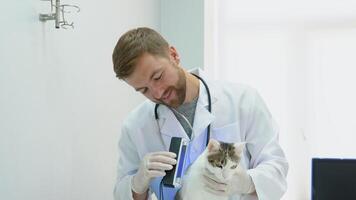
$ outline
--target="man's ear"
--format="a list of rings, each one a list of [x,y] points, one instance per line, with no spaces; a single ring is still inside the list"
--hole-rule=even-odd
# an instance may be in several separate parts
[[[169,53],[171,61],[172,61],[176,64],[179,65],[180,63],[180,57],[178,53],[178,52],[175,47],[171,46],[169,48]]]

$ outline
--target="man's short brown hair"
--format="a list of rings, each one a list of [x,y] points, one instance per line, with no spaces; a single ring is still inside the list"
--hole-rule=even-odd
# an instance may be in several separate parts
[[[134,71],[134,67],[138,58],[145,53],[149,53],[156,56],[157,55],[165,57],[168,57],[169,49],[169,44],[159,33],[152,29],[146,27],[143,27],[130,30],[121,36],[116,45],[114,49],[112,57],[114,68],[116,75],[119,79],[123,79],[127,77]]]

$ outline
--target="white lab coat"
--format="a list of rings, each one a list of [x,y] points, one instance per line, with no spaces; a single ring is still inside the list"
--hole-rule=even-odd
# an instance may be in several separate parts
[[[192,139],[191,143],[193,147],[191,158],[194,161],[199,155],[205,147],[206,133],[207,126],[211,123],[211,137],[223,142],[238,142],[245,141],[247,143],[241,163],[248,171],[255,185],[257,195],[236,195],[230,198],[232,200],[242,199],[247,200],[257,199],[264,200],[279,200],[285,192],[287,187],[286,178],[288,170],[288,164],[284,154],[278,142],[278,131],[269,111],[261,98],[255,90],[249,87],[242,85],[223,82],[211,81],[207,81],[210,90],[212,102],[212,114],[207,109],[208,103],[206,90],[201,82],[193,127]],[[160,105],[158,109],[159,120],[155,120],[154,111],[155,104],[147,100],[132,112],[130,114],[125,121],[122,127],[122,131],[118,146],[119,150],[119,159],[117,171],[117,181],[115,187],[114,194],[115,200],[127,200],[132,199],[130,184],[133,174],[135,174],[144,155],[150,152],[160,151],[164,150],[168,151],[170,143],[171,137],[181,137],[189,140],[184,130],[172,112],[166,106]]]

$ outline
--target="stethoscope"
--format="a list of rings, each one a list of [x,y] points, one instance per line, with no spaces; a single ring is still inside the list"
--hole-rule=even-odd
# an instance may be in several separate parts
[[[207,83],[203,80],[204,79],[195,74],[191,74],[193,75],[199,79],[203,84],[206,90],[208,97],[208,110],[211,114],[212,108],[211,101],[211,97],[209,88],[207,84]],[[207,147],[210,137],[210,129],[211,125],[209,124],[207,128],[207,138],[206,145]],[[159,118],[157,110],[159,105],[161,104],[156,104],[155,107],[155,111],[154,109],[155,115],[155,119],[158,120]]]

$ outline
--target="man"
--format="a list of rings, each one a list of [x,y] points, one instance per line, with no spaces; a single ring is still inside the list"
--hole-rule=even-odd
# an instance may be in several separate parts
[[[241,163],[244,169],[235,174],[231,180],[223,182],[207,174],[204,179],[208,190],[219,195],[228,196],[232,199],[252,199],[273,200],[280,199],[286,190],[286,177],[288,169],[288,165],[283,152],[278,143],[278,132],[271,116],[263,101],[254,89],[242,85],[213,81],[207,81],[207,87],[204,86],[201,72],[198,74],[202,80],[185,70],[180,64],[180,58],[177,50],[172,46],[157,32],[148,28],[138,28],[129,31],[122,35],[115,48],[113,54],[114,70],[117,76],[149,99],[132,111],[123,124],[119,147],[118,175],[114,193],[115,199],[120,200],[133,199],[137,200],[150,198],[153,192],[159,197],[162,191],[165,200],[174,199],[177,188],[160,188],[160,184],[166,170],[171,169],[176,162],[174,153],[168,152],[170,142],[172,137],[180,137],[189,140],[189,146],[186,158],[188,165],[193,163],[196,159],[205,149],[207,138],[207,128],[210,124],[210,137],[224,142],[246,142],[246,146]],[[213,111],[207,110],[210,105]]]

